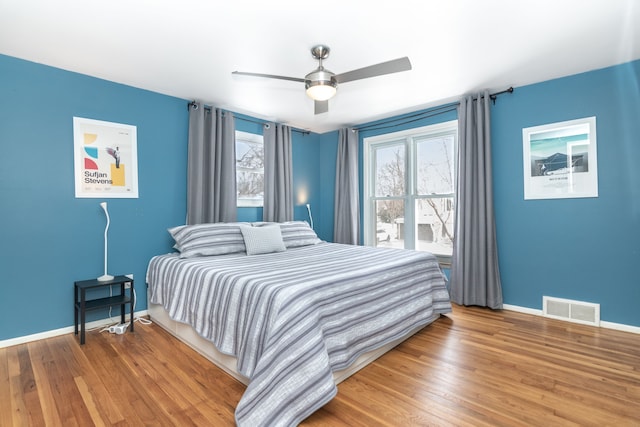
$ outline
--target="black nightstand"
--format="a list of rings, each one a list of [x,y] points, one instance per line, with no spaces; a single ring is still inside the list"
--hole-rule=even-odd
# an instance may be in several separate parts
[[[80,344],[85,344],[85,315],[87,311],[105,307],[120,305],[121,315],[121,323],[125,323],[125,305],[130,303],[130,312],[131,316],[130,327],[130,331],[134,332],[134,301],[132,297],[132,289],[128,296],[125,292],[125,283],[130,283],[133,289],[134,280],[126,276],[120,275],[111,280],[101,281],[94,279],[79,281],[74,282],[74,313],[75,325],[74,334],[78,335],[78,326],[79,322],[78,315],[80,312]],[[110,286],[114,286],[119,285],[121,294],[108,297],[89,300],[86,300],[86,290]]]

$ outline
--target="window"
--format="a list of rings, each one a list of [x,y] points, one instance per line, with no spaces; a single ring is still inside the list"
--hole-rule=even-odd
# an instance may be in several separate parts
[[[236,170],[237,192],[237,207],[259,207],[263,206],[264,183],[264,153],[263,136],[239,131],[236,131]]]
[[[366,245],[413,249],[431,252],[437,255],[442,262],[448,262],[452,254],[455,186],[455,155],[457,143],[457,120],[443,123],[364,139],[365,155],[365,176],[364,236]]]

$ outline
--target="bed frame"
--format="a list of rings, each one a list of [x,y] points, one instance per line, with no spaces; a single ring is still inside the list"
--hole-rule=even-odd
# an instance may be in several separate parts
[[[244,384],[248,386],[249,379],[237,371],[237,365],[235,357],[222,353],[208,340],[200,336],[190,325],[173,320],[162,306],[148,302],[148,313],[153,321],[174,336],[192,348],[233,377]],[[391,342],[384,346],[376,350],[363,354],[350,366],[346,369],[332,373],[336,384],[340,383],[399,344],[426,326],[420,326],[410,331],[406,336]],[[437,314],[432,321],[438,318],[441,315]]]

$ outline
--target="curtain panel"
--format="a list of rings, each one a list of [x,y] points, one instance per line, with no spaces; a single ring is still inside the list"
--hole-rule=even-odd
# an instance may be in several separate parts
[[[478,305],[500,310],[503,303],[497,249],[493,203],[490,118],[490,94],[486,91],[476,96],[467,96],[460,101],[459,112],[458,176],[456,196],[456,211],[455,232],[450,280],[452,301],[461,305]]]
[[[264,184],[263,221],[280,222],[293,220],[293,190],[292,167],[292,132],[289,126],[279,124],[269,123],[264,130]]]
[[[339,140],[336,164],[335,197],[334,204],[334,242],[355,245],[359,244],[360,218],[358,164],[358,149],[359,135],[356,129],[341,128],[339,132]]]
[[[187,224],[193,224],[217,222],[236,222],[237,215],[235,133],[235,119],[232,113],[212,108],[207,108],[203,103],[192,103],[189,109],[188,163],[187,192]]]

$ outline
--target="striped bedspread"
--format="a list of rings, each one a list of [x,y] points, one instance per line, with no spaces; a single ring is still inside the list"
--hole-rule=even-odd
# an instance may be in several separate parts
[[[239,254],[180,259],[176,254],[159,255],[151,259],[147,273],[151,303],[162,304],[174,320],[189,324],[202,336],[212,341],[219,351],[237,357],[239,372],[249,378],[249,384],[236,409],[236,421],[239,426],[289,426],[296,425],[335,396],[337,391],[331,372],[347,368],[360,355],[401,337],[415,327],[428,324],[451,309],[444,278],[434,256],[423,252],[323,243],[275,253],[250,256]]]

